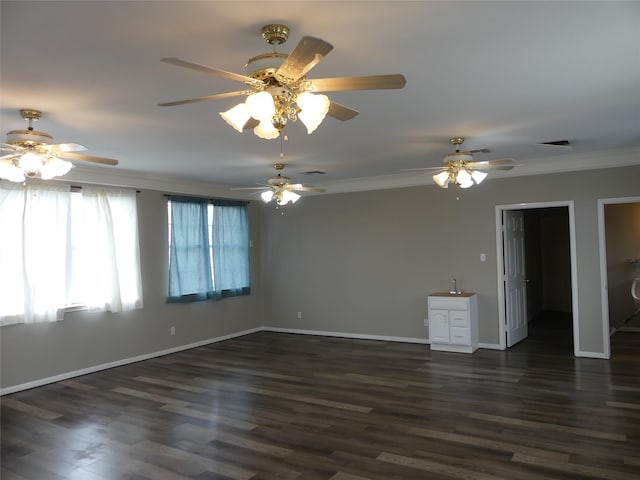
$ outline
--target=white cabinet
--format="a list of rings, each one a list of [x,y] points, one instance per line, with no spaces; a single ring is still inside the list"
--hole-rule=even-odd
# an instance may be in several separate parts
[[[478,339],[477,312],[477,294],[472,293],[451,294],[447,293],[434,293],[428,297],[428,311],[429,337],[431,349],[445,351],[465,353],[473,353],[477,348]]]

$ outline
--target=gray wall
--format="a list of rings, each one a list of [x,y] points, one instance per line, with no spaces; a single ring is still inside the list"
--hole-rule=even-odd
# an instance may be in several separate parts
[[[640,268],[630,263],[630,259],[640,257],[640,203],[627,203],[623,204],[608,204],[604,206],[605,214],[605,224],[607,267],[608,301],[609,307],[609,319],[611,327],[619,327],[635,313],[635,303],[631,294],[631,285],[633,278],[640,275]]]
[[[282,209],[284,216],[272,208],[265,208],[262,216],[263,258],[265,325],[278,328],[402,337],[425,338],[426,296],[431,292],[445,290],[451,277],[458,278],[463,290],[479,293],[479,342],[499,345],[496,264],[495,205],[574,200],[575,208],[580,344],[582,352],[602,353],[604,349],[602,325],[598,241],[597,199],[640,195],[640,166],[559,174],[487,180],[481,186],[466,190],[451,188],[446,191],[434,186],[307,197],[291,208]],[[479,253],[487,253],[487,262],[480,262]]]
[[[138,194],[139,225],[144,308],[120,314],[79,312],[67,313],[64,320],[56,323],[5,326],[0,329],[1,366],[1,386],[5,388],[91,367],[194,343],[258,327],[263,324],[259,218],[259,210],[254,203],[249,205],[250,233],[254,245],[251,251],[252,295],[246,296],[187,304],[167,304],[165,300],[167,280],[167,228],[166,199],[161,192],[144,190]],[[170,326],[176,326],[176,336],[170,336]]]

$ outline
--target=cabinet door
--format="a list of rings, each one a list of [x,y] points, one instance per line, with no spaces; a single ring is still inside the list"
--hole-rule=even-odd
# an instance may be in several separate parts
[[[448,311],[444,310],[429,310],[429,337],[431,343],[449,343],[450,339]]]

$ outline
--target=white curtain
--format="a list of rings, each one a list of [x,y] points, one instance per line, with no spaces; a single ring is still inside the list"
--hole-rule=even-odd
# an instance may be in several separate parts
[[[84,276],[87,280],[86,284],[90,286],[86,291],[85,299],[90,310],[120,312],[143,307],[139,252],[136,192],[131,190],[119,190],[90,187],[82,187],[83,209],[82,223],[85,237],[82,243]]]
[[[66,290],[66,276],[67,226],[70,194],[68,185],[31,181],[25,185],[0,182],[0,324],[27,323],[58,320],[58,309],[63,306]]]

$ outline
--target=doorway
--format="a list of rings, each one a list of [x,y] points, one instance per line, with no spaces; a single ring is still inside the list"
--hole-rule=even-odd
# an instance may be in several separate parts
[[[496,206],[496,234],[500,348],[505,349],[528,337],[529,322],[534,319],[540,320],[534,326],[557,325],[565,318],[573,336],[573,341],[567,344],[568,350],[579,356],[579,330],[577,300],[577,284],[574,210],[573,201],[506,205]],[[547,328],[544,333],[555,335],[564,334]],[[567,262],[566,268],[560,268],[558,264]],[[564,315],[557,314],[565,311]]]
[[[640,221],[640,197],[598,199],[598,218],[602,316],[603,322],[604,353],[606,358],[610,358],[610,334],[620,327],[626,318],[633,314],[638,307],[631,294],[631,287],[634,277],[640,277]]]

